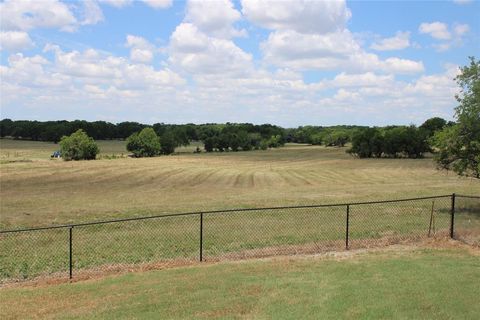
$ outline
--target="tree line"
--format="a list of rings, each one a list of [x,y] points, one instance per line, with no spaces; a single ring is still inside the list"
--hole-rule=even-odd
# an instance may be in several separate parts
[[[159,123],[148,125],[135,122],[123,122],[116,124],[103,121],[88,122],[79,120],[71,121],[48,121],[44,122],[23,120],[15,121],[4,119],[0,121],[0,137],[11,137],[15,139],[25,139],[43,141],[59,142],[64,136],[68,136],[80,130],[95,140],[107,140],[116,139],[127,140],[127,145],[133,146],[138,144],[140,132],[148,128],[149,137],[141,135],[146,140],[157,140],[161,141],[159,149],[155,147],[155,154],[172,154],[176,147],[189,145],[193,141],[203,141],[205,152],[212,152],[261,150],[280,147],[287,143],[298,143],[342,147],[351,142],[353,147],[348,151],[360,157],[396,157],[400,156],[419,157],[431,149],[429,140],[435,132],[447,125],[453,125],[440,118],[432,118],[417,128],[413,126],[393,126],[374,128],[363,126],[333,126],[329,127],[315,126],[301,126],[297,128],[285,128],[268,124],[256,125],[248,123],[204,124],[184,124],[180,125]],[[144,153],[140,151],[137,156]],[[156,137],[151,137],[153,132]]]
[[[447,123],[444,119],[436,117],[425,121],[420,127],[412,126],[391,126],[380,128],[375,127],[360,129],[352,135],[351,148],[346,151],[361,158],[384,157],[395,158],[399,157],[418,158],[422,158],[426,152],[434,152],[433,148],[434,144],[433,137],[435,133],[442,130],[446,127],[453,126],[453,122]]]

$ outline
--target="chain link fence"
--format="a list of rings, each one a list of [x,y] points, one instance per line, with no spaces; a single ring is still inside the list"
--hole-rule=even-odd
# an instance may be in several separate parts
[[[480,245],[480,197],[472,196],[447,195],[434,197],[344,204],[245,209],[186,213],[30,229],[0,231],[0,283],[25,280],[40,277],[65,278],[76,278],[89,277],[93,274],[118,271],[160,268],[165,266],[191,264],[197,261],[214,261],[278,255],[307,254],[350,249],[376,247],[399,243],[408,243],[431,237],[451,237],[475,245]]]

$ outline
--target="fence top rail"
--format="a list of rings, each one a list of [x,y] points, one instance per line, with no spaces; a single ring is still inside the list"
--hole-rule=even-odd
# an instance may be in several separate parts
[[[460,198],[467,198],[476,199],[480,199],[480,196],[465,195],[455,194],[455,197]]]
[[[214,214],[229,213],[251,211],[276,210],[289,209],[316,208],[337,207],[346,206],[390,203],[402,202],[433,199],[452,197],[452,193],[448,195],[442,195],[400,199],[375,201],[353,202],[348,203],[326,204],[295,206],[262,207],[258,208],[246,208],[228,209],[220,210],[200,211],[179,213],[158,215],[148,216],[117,219],[71,224],[53,225],[54,226],[37,227],[20,229],[0,230],[0,234],[35,231],[54,229],[70,228],[105,224],[152,219],[157,219],[161,218],[185,216],[189,216],[205,214]],[[477,198],[476,196],[460,196],[463,197],[468,197]]]

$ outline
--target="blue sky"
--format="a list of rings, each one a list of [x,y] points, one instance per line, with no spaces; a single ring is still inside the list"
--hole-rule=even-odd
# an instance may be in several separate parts
[[[453,79],[458,72],[458,67],[467,64],[469,55],[479,56],[480,27],[479,22],[480,2],[476,1],[277,1],[242,1],[101,0],[81,1],[0,1],[1,27],[0,40],[1,118],[43,120],[72,119],[176,123],[235,122],[272,123],[284,126],[351,124],[374,125],[422,123],[427,118],[437,116],[452,119],[457,89]]]

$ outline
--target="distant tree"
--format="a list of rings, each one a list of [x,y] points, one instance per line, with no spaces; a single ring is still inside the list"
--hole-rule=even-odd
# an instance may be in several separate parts
[[[434,145],[438,150],[435,159],[439,167],[445,169],[450,169],[460,175],[471,176],[476,178],[480,178],[480,61],[470,56],[470,64],[461,68],[461,72],[455,79],[461,90],[461,92],[455,96],[459,104],[455,110],[455,116],[457,123],[453,126],[444,128],[442,131],[436,133],[434,137]]]
[[[425,130],[428,137],[429,137],[433,136],[435,132],[442,130],[447,124],[447,122],[445,119],[438,117],[434,117],[425,121],[419,128]]]
[[[324,135],[320,133],[316,133],[310,136],[310,138],[311,144],[316,145],[321,145],[324,141]]]
[[[13,125],[13,121],[10,119],[4,119],[0,121],[0,136],[3,137],[7,136],[11,136],[12,132]]]
[[[161,154],[161,147],[160,140],[153,128],[147,127],[138,133],[134,133],[128,137],[126,147],[128,151],[132,152],[135,157],[152,157]]]
[[[169,131],[167,131],[160,137],[161,153],[165,155],[171,154],[174,153],[175,149],[177,146],[177,142],[174,135]]]
[[[262,140],[260,144],[260,149],[263,150],[267,150],[269,146],[268,141],[266,140]]]
[[[350,140],[350,136],[349,135],[346,131],[342,130],[333,130],[333,131],[326,135],[324,139],[324,142],[326,146],[332,146],[343,147]]]
[[[120,138],[125,139],[130,136],[134,133],[139,131],[146,127],[145,125],[135,122],[123,122],[117,124],[117,136]]]
[[[251,148],[256,150],[260,149],[260,146],[262,139],[261,135],[258,133],[254,132],[252,133],[248,133],[248,138]],[[246,147],[241,147],[246,151],[247,151]]]
[[[268,147],[271,148],[277,148],[284,145],[284,143],[281,136],[279,135],[272,135],[267,141]]]
[[[346,151],[357,156],[361,158],[369,158],[373,156],[379,156],[382,154],[381,149],[379,151],[379,142],[383,139],[380,139],[381,134],[378,128],[368,128],[364,129],[361,129],[354,133],[352,140],[352,147]],[[383,149],[383,142],[381,147]]]
[[[62,158],[67,161],[72,160],[90,160],[95,159],[99,149],[93,138],[89,137],[83,130],[80,129],[75,132],[69,136],[63,136],[60,141],[60,149]]]
[[[204,148],[206,152],[210,152],[214,151],[214,149],[216,144],[215,137],[208,137],[203,140],[204,144]]]

